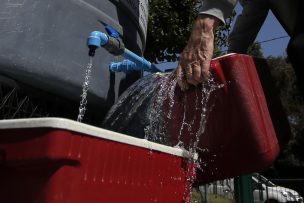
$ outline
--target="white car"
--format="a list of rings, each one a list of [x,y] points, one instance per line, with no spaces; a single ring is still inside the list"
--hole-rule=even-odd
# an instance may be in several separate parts
[[[253,192],[254,201],[256,202],[260,202],[266,200],[267,203],[286,203],[289,202],[301,203],[303,202],[303,198],[299,195],[299,193],[294,190],[284,187],[278,186],[273,183],[269,180],[267,179],[263,176],[259,174],[254,174],[252,177],[254,191]],[[267,202],[267,198],[269,201]]]
[[[294,190],[276,185],[266,178],[259,174],[253,174],[252,177],[253,190],[253,194],[254,202],[259,203],[303,203],[303,197],[300,196],[299,193]],[[200,186],[200,190],[203,196],[207,193],[208,194],[215,194],[223,196],[232,200],[234,196],[234,179],[225,179],[227,180],[217,181],[206,186]]]

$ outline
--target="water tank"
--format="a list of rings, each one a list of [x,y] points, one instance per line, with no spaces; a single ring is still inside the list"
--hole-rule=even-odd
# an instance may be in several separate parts
[[[104,25],[110,25],[118,31],[127,48],[138,54],[142,53],[145,45],[147,25],[148,5],[148,0],[46,0],[42,1],[32,0],[5,0],[0,3],[0,74],[1,85],[9,80],[18,85],[26,88],[21,89],[23,94],[25,90],[32,89],[28,92],[43,92],[41,99],[50,99],[57,97],[70,103],[79,104],[86,66],[89,60],[86,40],[90,32],[96,30],[105,32]],[[113,104],[119,93],[141,76],[140,72],[126,77],[123,73],[109,74],[108,63],[120,59],[109,54],[104,49],[99,49],[94,57],[88,102],[88,106],[96,112],[104,112]]]

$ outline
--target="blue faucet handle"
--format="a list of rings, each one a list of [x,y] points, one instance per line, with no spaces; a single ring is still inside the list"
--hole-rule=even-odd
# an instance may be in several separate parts
[[[105,29],[108,34],[109,35],[114,38],[118,39],[120,35],[118,31],[113,28],[112,26],[108,25],[107,26],[106,24]]]

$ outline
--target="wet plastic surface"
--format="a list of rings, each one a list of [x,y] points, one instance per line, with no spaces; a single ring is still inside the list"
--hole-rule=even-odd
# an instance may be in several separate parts
[[[266,63],[261,63],[262,60],[256,59],[257,63],[251,56],[232,54],[212,60],[211,69],[218,84],[224,84],[224,86],[212,92],[208,106],[207,122],[205,128],[204,133],[200,135],[200,141],[198,145],[198,152],[201,162],[200,164],[201,170],[198,171],[198,182],[204,183],[250,173],[261,171],[270,167],[278,155],[279,151],[279,145],[271,117],[268,110],[267,101],[256,69],[256,65],[265,65],[259,68],[267,68]],[[192,89],[185,93],[176,90],[174,112],[177,117],[173,120],[168,120],[168,130],[171,137],[180,134],[182,140],[186,146],[195,139],[196,133],[201,126],[199,122],[201,114],[196,109],[195,98],[201,90],[197,87]],[[188,122],[192,121],[194,116],[197,118],[195,122],[191,124],[191,129],[187,128],[183,128],[181,133],[176,126],[180,126],[182,122]],[[290,135],[279,133],[283,140]],[[269,105],[280,101],[268,100]],[[186,101],[181,99],[181,95],[186,95]],[[280,120],[287,121],[283,118],[274,118]],[[187,104],[185,108],[184,103]]]
[[[143,140],[108,131],[72,121],[53,118],[31,119],[1,121],[0,136],[0,202],[45,203],[54,203],[71,202],[75,203],[120,202],[161,202],[178,203],[187,198],[184,193],[184,189],[188,184],[186,177],[187,166],[186,156],[182,150],[160,145]]]

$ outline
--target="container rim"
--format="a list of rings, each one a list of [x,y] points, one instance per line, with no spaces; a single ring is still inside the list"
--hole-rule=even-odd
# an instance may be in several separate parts
[[[82,134],[93,137],[109,140],[148,149],[150,150],[157,151],[177,156],[185,158],[191,158],[196,160],[198,155],[197,154],[191,155],[187,150],[175,147],[172,147],[156,143],[143,139],[133,137],[123,134],[101,128],[78,122],[69,119],[53,117],[47,117],[45,118],[34,118],[12,119],[0,120],[0,131],[3,130],[38,128],[47,128],[65,130]]]

